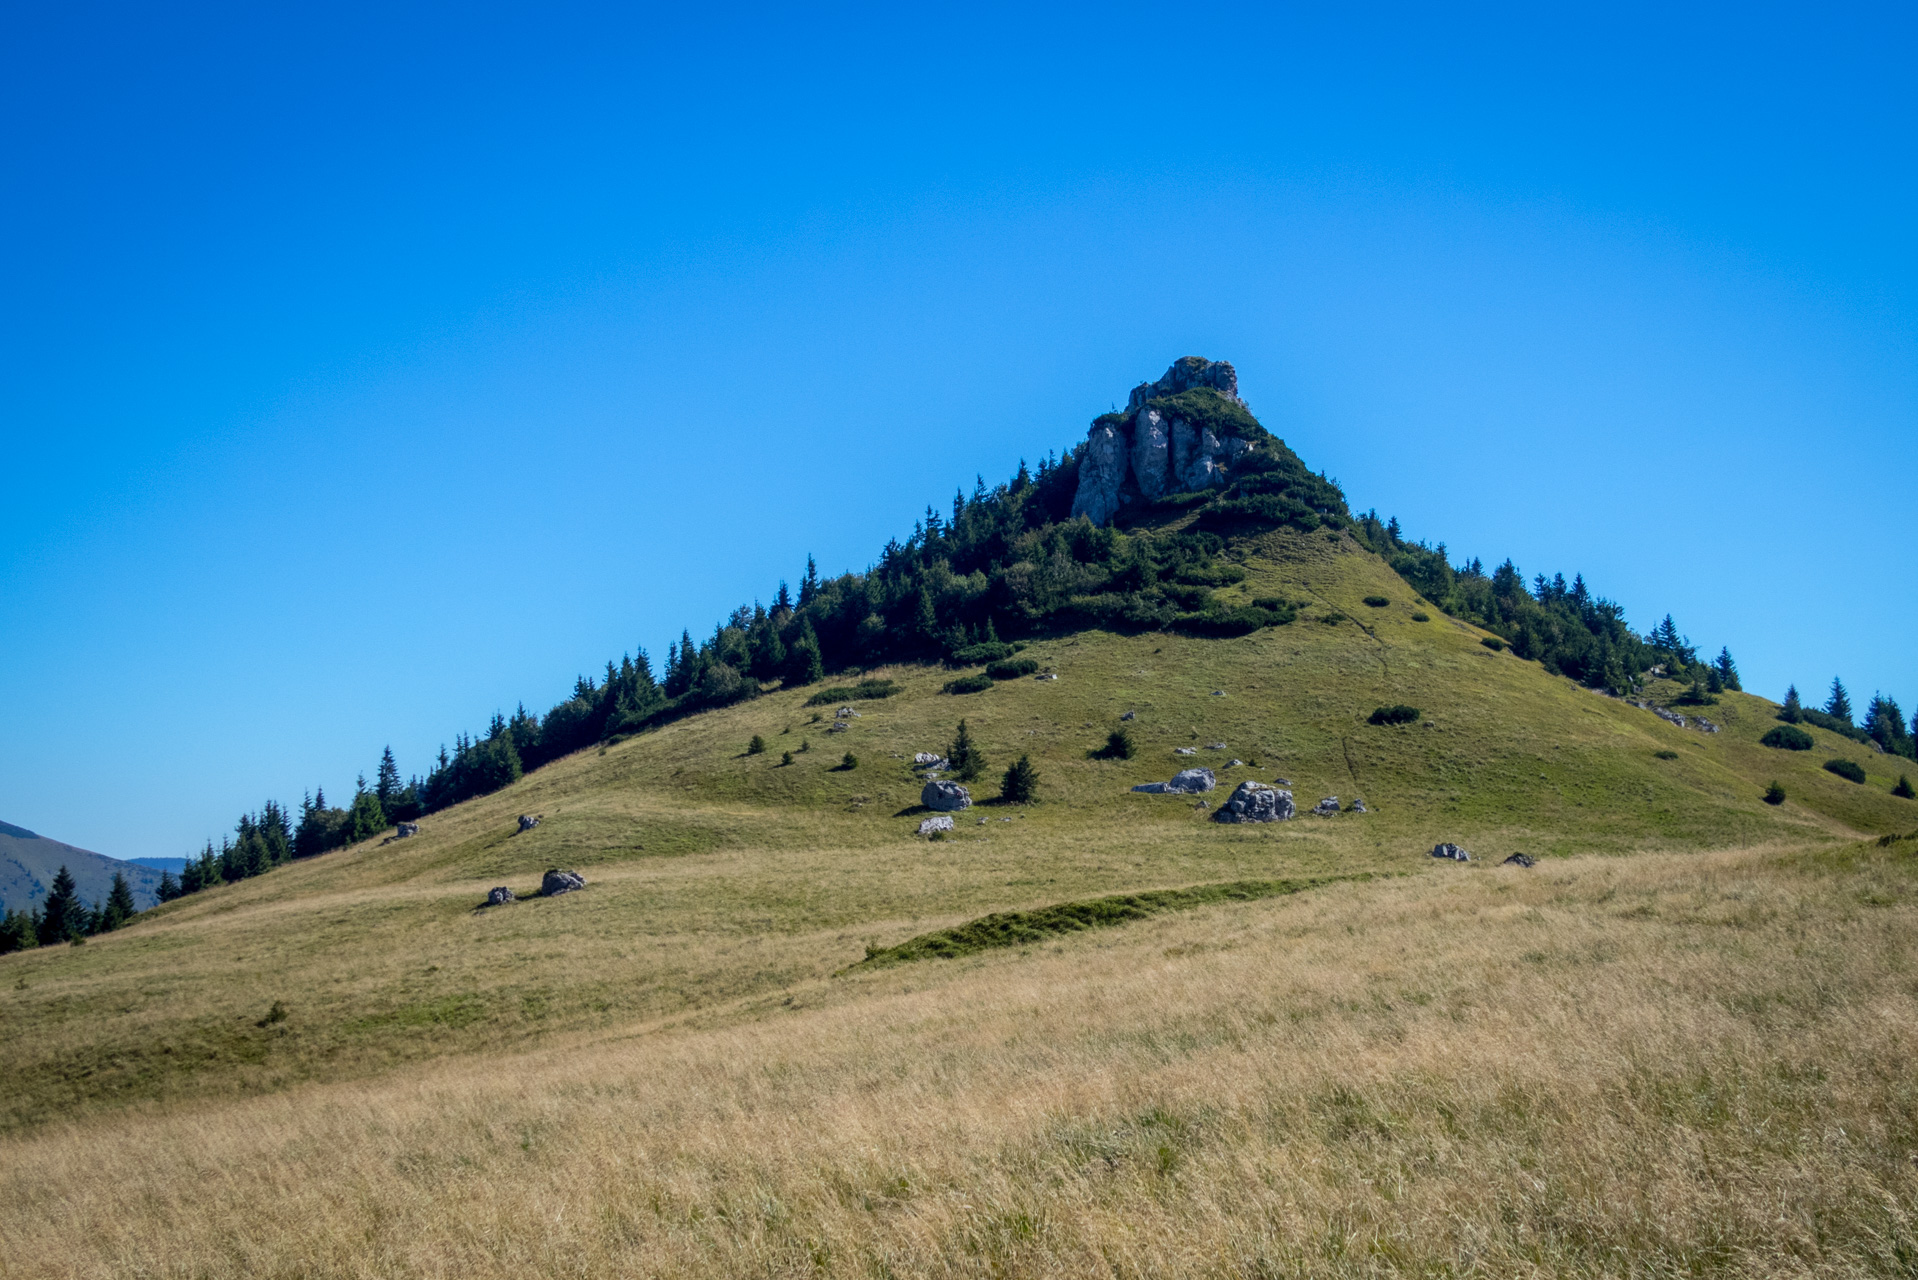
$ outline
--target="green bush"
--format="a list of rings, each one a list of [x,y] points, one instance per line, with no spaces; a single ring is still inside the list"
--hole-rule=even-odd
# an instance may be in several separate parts
[[[952,666],[972,666],[991,662],[1010,657],[1016,650],[1012,644],[994,641],[990,641],[964,647],[953,651],[947,661]]]
[[[1136,750],[1134,741],[1125,729],[1121,728],[1110,733],[1105,746],[1101,749],[1090,753],[1094,758],[1111,759],[1132,759]]]
[[[1418,708],[1399,704],[1379,707],[1370,715],[1368,722],[1374,725],[1394,725],[1405,724],[1417,721],[1423,712]]]
[[[762,736],[754,733],[749,742],[745,754],[750,755],[762,754],[767,748]]]
[[[986,675],[993,680],[1009,680],[1031,675],[1038,671],[1039,665],[1035,660],[1027,658],[994,660],[986,668]]]
[[[794,753],[789,750],[783,752],[782,759],[782,767],[792,765],[794,761]]]
[[[1866,780],[1866,774],[1862,767],[1852,761],[1837,757],[1824,763],[1823,768],[1830,773],[1847,779],[1857,784],[1863,784]]]
[[[1653,753],[1655,758],[1663,760],[1673,760],[1678,758],[1678,754],[1674,751],[1661,749]]]
[[[858,759],[852,752],[848,751],[843,755],[841,763],[836,767],[836,771],[852,771],[858,767]]]
[[[1503,640],[1494,636],[1488,636],[1482,638],[1480,642],[1483,646],[1494,651],[1499,651],[1503,650],[1505,646]]]
[[[1893,789],[1891,794],[1897,797],[1908,799],[1918,798],[1918,791],[1914,790],[1913,786],[1906,775],[1901,774],[1898,783]]]
[[[1375,608],[1383,608],[1389,606],[1390,602],[1388,598],[1376,595],[1363,597],[1363,603],[1368,606]]]
[[[1422,611],[1416,611],[1411,615],[1413,621],[1420,622],[1430,622],[1430,616]]]
[[[1783,750],[1799,751],[1810,750],[1816,743],[1811,734],[1793,725],[1780,724],[1769,731],[1760,740],[1762,745]]]
[[[809,697],[803,705],[810,707],[860,700],[875,700],[890,697],[899,691],[899,687],[894,681],[885,679],[867,679],[849,687],[836,687],[821,690]]]
[[[957,678],[948,682],[942,687],[942,692],[949,694],[971,694],[985,691],[993,687],[994,682],[990,676],[980,674]]]
[[[1786,793],[1777,781],[1772,781],[1764,794],[1763,798],[1766,803],[1774,806],[1781,805],[1786,797]]]

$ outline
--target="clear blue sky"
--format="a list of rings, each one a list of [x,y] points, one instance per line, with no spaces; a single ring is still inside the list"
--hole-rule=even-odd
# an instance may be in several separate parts
[[[1643,630],[1668,610],[1701,646],[1729,644],[1757,692],[1822,691],[1832,676],[1918,704],[1912,533],[1918,481],[1918,49],[1909,8],[1601,6],[1032,8],[669,9],[13,6],[1,20],[0,454],[0,818],[116,856],[183,855],[268,797],[344,796],[389,742],[410,774],[455,734],[521,702],[542,711],[610,656],[666,641],[798,576],[810,550],[827,570],[862,568],[927,505],[1082,437],[1086,421],[1184,353],[1234,360],[1254,411],[1351,496],[1466,557],[1585,575]]]

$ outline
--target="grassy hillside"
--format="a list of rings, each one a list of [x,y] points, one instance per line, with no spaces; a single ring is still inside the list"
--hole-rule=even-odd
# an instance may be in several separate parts
[[[807,689],[775,693],[560,760],[500,792],[430,816],[417,839],[366,843],[168,904],[116,935],[0,959],[0,1167],[10,1171],[0,1256],[66,1258],[79,1273],[126,1271],[319,1274],[633,1269],[916,1274],[950,1255],[966,1273],[1298,1270],[1462,1266],[1467,1256],[1584,1270],[1624,1247],[1735,1272],[1741,1249],[1813,1239],[1852,1258],[1909,1238],[1913,1097],[1888,1066],[1911,1047],[1911,845],[1857,842],[1918,827],[1918,805],[1888,794],[1898,769],[1824,730],[1809,753],[1761,747],[1772,704],[1726,693],[1709,736],[1552,676],[1419,601],[1391,569],[1344,534],[1277,532],[1235,547],[1248,578],[1226,593],[1304,601],[1298,620],[1233,640],[1085,632],[1036,641],[1022,652],[1059,676],[950,696],[942,667],[886,668],[901,689],[836,732]],[[1376,875],[1270,897],[1205,891],[1152,918],[967,958],[852,968],[870,952],[981,917],[1156,889]],[[948,841],[920,840],[913,752],[944,749],[962,715],[992,762],[978,795],[1021,753],[1040,769],[1042,803],[970,809]],[[1129,792],[1195,762],[1218,769],[1221,784],[1288,777],[1301,804],[1361,795],[1373,812],[1262,827],[1217,825],[1191,798]],[[529,894],[550,865],[582,869],[588,891],[476,912],[493,884]],[[1777,1222],[1760,1201],[1789,1185],[1845,1229]],[[1091,758],[1126,711],[1139,751],[1130,762]],[[1416,724],[1373,727],[1369,712],[1391,702],[1422,708]],[[1439,839],[1465,844],[1479,861],[1461,868],[1426,856]],[[1866,767],[1863,787],[1820,769],[1834,755]],[[234,1190],[204,1189],[207,1164],[241,1174]],[[1490,865],[1519,850],[1543,859],[1530,874]],[[1699,1161],[1743,1164],[1739,1178],[1700,1175]]]

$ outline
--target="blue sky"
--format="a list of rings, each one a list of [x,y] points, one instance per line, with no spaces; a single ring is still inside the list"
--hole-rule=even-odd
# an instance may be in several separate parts
[[[1586,577],[1644,629],[1668,610],[1700,645],[1729,644],[1755,691],[1847,685],[1918,705],[1911,529],[1918,482],[1918,81],[1910,11],[1847,6],[1559,9],[1472,7],[607,9],[15,7],[0,43],[7,162],[0,170],[0,417],[7,481],[0,534],[0,818],[120,857],[184,854],[268,797],[344,796],[390,742],[406,773],[499,709],[547,707],[610,656],[666,641],[798,576],[810,550],[827,570],[862,568],[929,503],[1081,438],[1086,421],[1185,353],[1232,360],[1260,418],[1368,506],[1454,552]]]

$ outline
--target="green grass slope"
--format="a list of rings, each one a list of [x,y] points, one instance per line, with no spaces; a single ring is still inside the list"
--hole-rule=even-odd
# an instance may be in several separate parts
[[[1249,576],[1234,592],[1306,601],[1298,621],[1233,640],[1085,632],[1037,641],[1022,651],[1059,679],[1003,681],[976,695],[945,695],[948,669],[890,667],[898,695],[860,703],[847,731],[831,734],[832,709],[804,706],[816,689],[781,691],[559,761],[503,791],[428,817],[417,839],[363,844],[173,903],[83,947],[24,952],[0,962],[0,1015],[12,1032],[0,1045],[0,1130],[155,1100],[221,1097],[380,1073],[409,1062],[745,1018],[821,998],[868,952],[987,915],[1157,889],[1374,873],[1453,874],[1427,856],[1437,840],[1461,842],[1479,859],[1828,844],[1918,827],[1918,806],[1888,794],[1898,770],[1854,743],[1814,729],[1818,749],[1794,754],[1760,746],[1774,706],[1739,693],[1706,710],[1723,732],[1683,729],[1480,644],[1482,633],[1421,604],[1385,563],[1340,534],[1276,532],[1234,548]],[[1042,775],[1041,804],[975,806],[946,841],[921,840],[913,752],[943,750],[963,715],[991,763],[974,796],[994,797],[999,770],[1026,753]],[[1128,788],[1197,762],[1219,772],[1214,807],[1239,780],[1289,778],[1303,811],[1323,795],[1362,796],[1372,812],[1261,827],[1217,825],[1192,797],[1133,794]],[[530,894],[551,865],[582,869],[588,891],[476,912],[493,884]],[[1091,757],[1127,710],[1139,753],[1129,762]],[[1418,723],[1378,728],[1366,716],[1392,702],[1422,708]],[[1863,787],[1819,767],[1840,754],[1866,768]],[[1775,778],[1790,798],[1774,808],[1760,798]],[[536,830],[516,832],[519,813],[544,815]],[[769,750],[744,753],[756,733]]]

